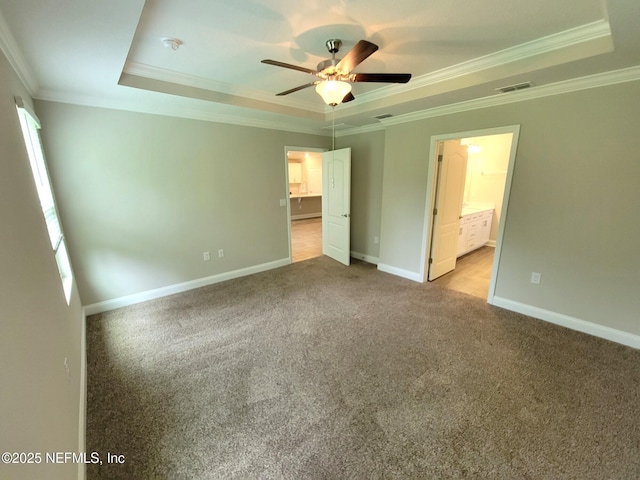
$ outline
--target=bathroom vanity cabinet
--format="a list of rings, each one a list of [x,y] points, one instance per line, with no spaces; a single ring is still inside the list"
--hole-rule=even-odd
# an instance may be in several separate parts
[[[458,257],[483,246],[489,241],[492,221],[494,209],[463,208],[460,220],[457,253]]]

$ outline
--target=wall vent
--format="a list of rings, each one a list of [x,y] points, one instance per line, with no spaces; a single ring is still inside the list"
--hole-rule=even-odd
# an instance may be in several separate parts
[[[512,85],[497,88],[494,90],[500,93],[506,93],[524,89],[529,88],[532,86],[532,82],[528,81]]]
[[[393,115],[389,113],[385,113],[383,114],[377,115],[372,118],[375,118],[379,120],[380,120],[392,117]]]

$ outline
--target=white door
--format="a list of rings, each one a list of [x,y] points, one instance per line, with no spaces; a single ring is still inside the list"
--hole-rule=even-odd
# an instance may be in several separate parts
[[[456,261],[459,230],[459,223],[464,195],[467,161],[467,147],[460,144],[459,140],[449,140],[444,142],[443,154],[438,156],[438,168],[435,204],[432,233],[430,262],[428,280],[433,280],[455,269]]]
[[[323,254],[328,256],[346,265],[350,265],[350,188],[351,166],[351,148],[322,153],[322,232]]]

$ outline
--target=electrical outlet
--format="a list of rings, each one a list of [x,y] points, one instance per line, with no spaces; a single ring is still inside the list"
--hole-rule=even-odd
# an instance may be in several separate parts
[[[224,257],[224,251],[223,249],[219,249],[218,252],[218,257],[220,258]]]
[[[286,201],[287,203],[286,199],[280,199],[280,205],[281,207],[285,207],[286,205]]]
[[[203,251],[203,260],[206,261],[210,261],[210,253],[209,251],[205,251],[204,253]]]
[[[541,273],[537,272],[532,272],[531,274],[531,278],[530,280],[532,284],[540,284],[541,280]]]
[[[69,366],[67,357],[65,357],[64,360],[63,364],[68,378],[70,381],[70,368]]]

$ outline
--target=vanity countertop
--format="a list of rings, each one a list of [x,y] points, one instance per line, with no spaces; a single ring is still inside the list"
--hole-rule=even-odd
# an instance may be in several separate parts
[[[495,209],[495,204],[485,203],[470,203],[468,204],[464,204],[461,212],[461,216],[464,216],[480,212],[482,211],[493,210]]]
[[[290,194],[290,198],[296,198],[315,197],[320,197],[323,195],[320,193],[298,193],[294,194]]]

